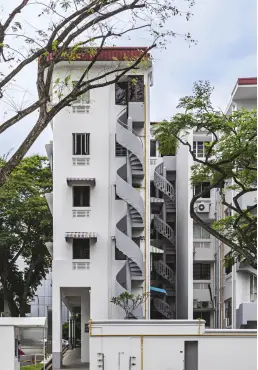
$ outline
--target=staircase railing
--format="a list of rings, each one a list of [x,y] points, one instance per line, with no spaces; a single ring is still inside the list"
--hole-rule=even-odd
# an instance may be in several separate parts
[[[159,298],[154,298],[153,301],[155,309],[168,319],[173,319],[174,317],[174,310],[168,303],[163,300]]]
[[[143,143],[141,138],[137,132],[131,128],[125,123],[123,122],[118,118],[117,121],[121,126],[130,131],[138,138],[143,148]]]
[[[174,284],[174,273],[172,269],[162,261],[161,260],[153,262],[153,265],[158,274],[163,277],[167,280],[172,284]]]
[[[171,243],[175,244],[175,237],[173,229],[169,226],[166,222],[156,215],[154,215],[154,226],[157,231],[168,239]]]
[[[175,205],[175,190],[173,186],[164,176],[164,174],[163,163],[161,163],[155,168],[154,175],[154,183],[155,187],[162,191],[164,193],[169,196],[169,197]]]
[[[141,250],[128,234],[127,225],[127,215],[126,215],[116,223],[116,247],[130,260],[134,262],[128,265],[131,271],[131,278],[137,276],[137,280],[144,280],[143,271],[143,255]],[[116,131],[116,138],[117,142],[137,157],[141,164],[143,161],[143,146],[142,141],[138,134],[130,127],[125,122],[127,118],[126,112],[124,109],[117,118]],[[116,186],[117,195],[135,210],[143,220],[144,210],[144,204],[139,192],[128,182],[127,175],[127,165],[123,164],[117,171]],[[128,289],[130,290],[130,284],[124,283],[121,279],[121,271],[125,268],[125,264],[122,269],[118,272],[116,277],[117,283],[117,292],[119,293]],[[141,306],[137,312],[137,317],[142,318],[142,308]]]

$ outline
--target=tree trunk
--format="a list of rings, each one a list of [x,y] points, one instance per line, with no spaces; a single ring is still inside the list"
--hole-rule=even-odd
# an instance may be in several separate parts
[[[3,290],[4,296],[4,300],[7,302],[11,317],[19,317],[20,314],[19,309],[13,297],[13,296],[12,292],[8,289],[5,279],[1,279],[2,281]]]

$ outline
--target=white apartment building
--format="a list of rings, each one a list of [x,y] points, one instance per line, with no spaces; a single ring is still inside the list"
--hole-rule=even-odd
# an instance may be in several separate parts
[[[119,83],[92,90],[69,107],[62,110],[52,121],[53,143],[48,144],[47,149],[53,172],[53,193],[46,196],[53,215],[53,244],[47,245],[53,256],[52,269],[52,290],[53,334],[52,338],[53,368],[58,370],[61,366],[62,339],[61,334],[61,302],[63,301],[72,313],[81,313],[81,331],[82,361],[89,362],[89,345],[88,322],[90,318],[99,320],[103,319],[124,318],[124,312],[109,302],[111,298],[127,290],[135,294],[149,292],[149,226],[150,222],[149,195],[149,92],[152,81],[152,68],[150,62],[149,67],[124,76]],[[90,77],[96,76],[105,69],[112,69],[116,63],[126,63],[124,56],[128,58],[139,55],[139,48],[104,48],[90,72]],[[53,80],[65,78],[69,72],[72,83],[78,81],[84,68],[89,64],[88,54],[81,54],[80,61],[69,62],[60,62],[55,68]],[[149,318],[149,308],[147,303],[134,312],[136,318]]]
[[[203,229],[190,218],[189,213],[190,202],[193,192],[200,190],[192,188],[190,181],[190,169],[193,163],[187,147],[180,147],[176,156],[161,157],[158,151],[158,144],[152,135],[150,147],[150,187],[152,220],[151,237],[151,285],[163,289],[165,294],[154,294],[152,301],[151,317],[155,319],[194,319],[201,318],[206,321],[206,327],[217,328],[243,328],[256,327],[257,323],[256,305],[257,293],[257,272],[249,266],[238,264],[234,265],[231,270],[224,267],[223,262],[224,256],[231,251]],[[227,112],[242,107],[249,109],[256,108],[257,98],[257,78],[245,78],[238,80],[233,92]],[[206,223],[211,223],[222,216],[223,211],[226,215],[227,210],[221,207],[217,191],[213,190],[203,199],[199,199],[196,205],[196,212]],[[198,157],[202,158],[204,154],[204,142],[212,140],[212,136],[204,132],[194,132],[187,137]],[[243,208],[253,205],[256,200],[256,193],[251,193],[242,197],[241,202]],[[231,191],[226,195],[231,198],[235,195]]]
[[[221,307],[217,307],[218,317],[218,321],[223,327],[236,329],[241,328],[257,328],[257,271],[250,266],[239,262],[230,268],[221,268],[221,256],[226,256],[231,251],[228,247],[217,243],[216,248],[218,272],[217,273],[216,286],[218,287],[216,295],[220,298],[218,303]],[[234,88],[226,113],[243,108],[250,110],[257,109],[257,78],[239,78]],[[253,205],[257,202],[257,192],[251,192],[241,197],[239,203],[244,210]],[[221,208],[219,202],[219,197],[216,198],[218,217],[220,217],[222,213],[226,215],[231,211],[226,208]],[[231,203],[233,198],[237,193],[232,190],[226,193],[227,202]]]

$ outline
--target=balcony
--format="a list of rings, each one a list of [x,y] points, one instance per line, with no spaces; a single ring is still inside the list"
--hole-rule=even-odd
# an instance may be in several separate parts
[[[88,260],[73,260],[72,263],[72,269],[75,270],[89,270],[90,268],[90,261]]]
[[[90,215],[91,209],[87,207],[85,208],[81,207],[77,209],[72,209],[72,217],[75,218],[83,218],[87,217],[86,218],[90,217]]]
[[[211,301],[211,297],[209,288],[210,282],[198,281],[194,281],[193,286],[193,294],[194,300],[196,300],[199,302],[206,302]]]
[[[72,162],[73,166],[78,167],[82,167],[90,165],[90,157],[78,156],[73,156],[72,158]]]
[[[215,262],[215,258],[214,253],[212,246],[211,240],[209,239],[204,239],[200,240],[194,240],[193,244],[194,256],[194,261],[207,262]]]

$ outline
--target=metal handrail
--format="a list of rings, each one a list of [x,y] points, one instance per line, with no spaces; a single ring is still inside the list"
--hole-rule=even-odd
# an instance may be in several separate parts
[[[169,281],[173,284],[174,282],[174,273],[172,269],[162,261],[160,260],[158,261],[154,261],[153,265],[155,269],[158,273]]]
[[[156,215],[154,215],[154,226],[156,230],[168,239],[174,244],[175,244],[175,237],[173,229],[169,226],[166,222]]]
[[[163,163],[161,163],[155,168],[154,173],[154,185],[158,188],[170,198],[173,203],[175,203],[175,190],[173,186],[164,176],[163,167]]]
[[[169,319],[171,319],[173,316],[174,311],[172,307],[166,302],[163,300],[159,298],[154,298],[153,301],[155,309],[160,312]]]

